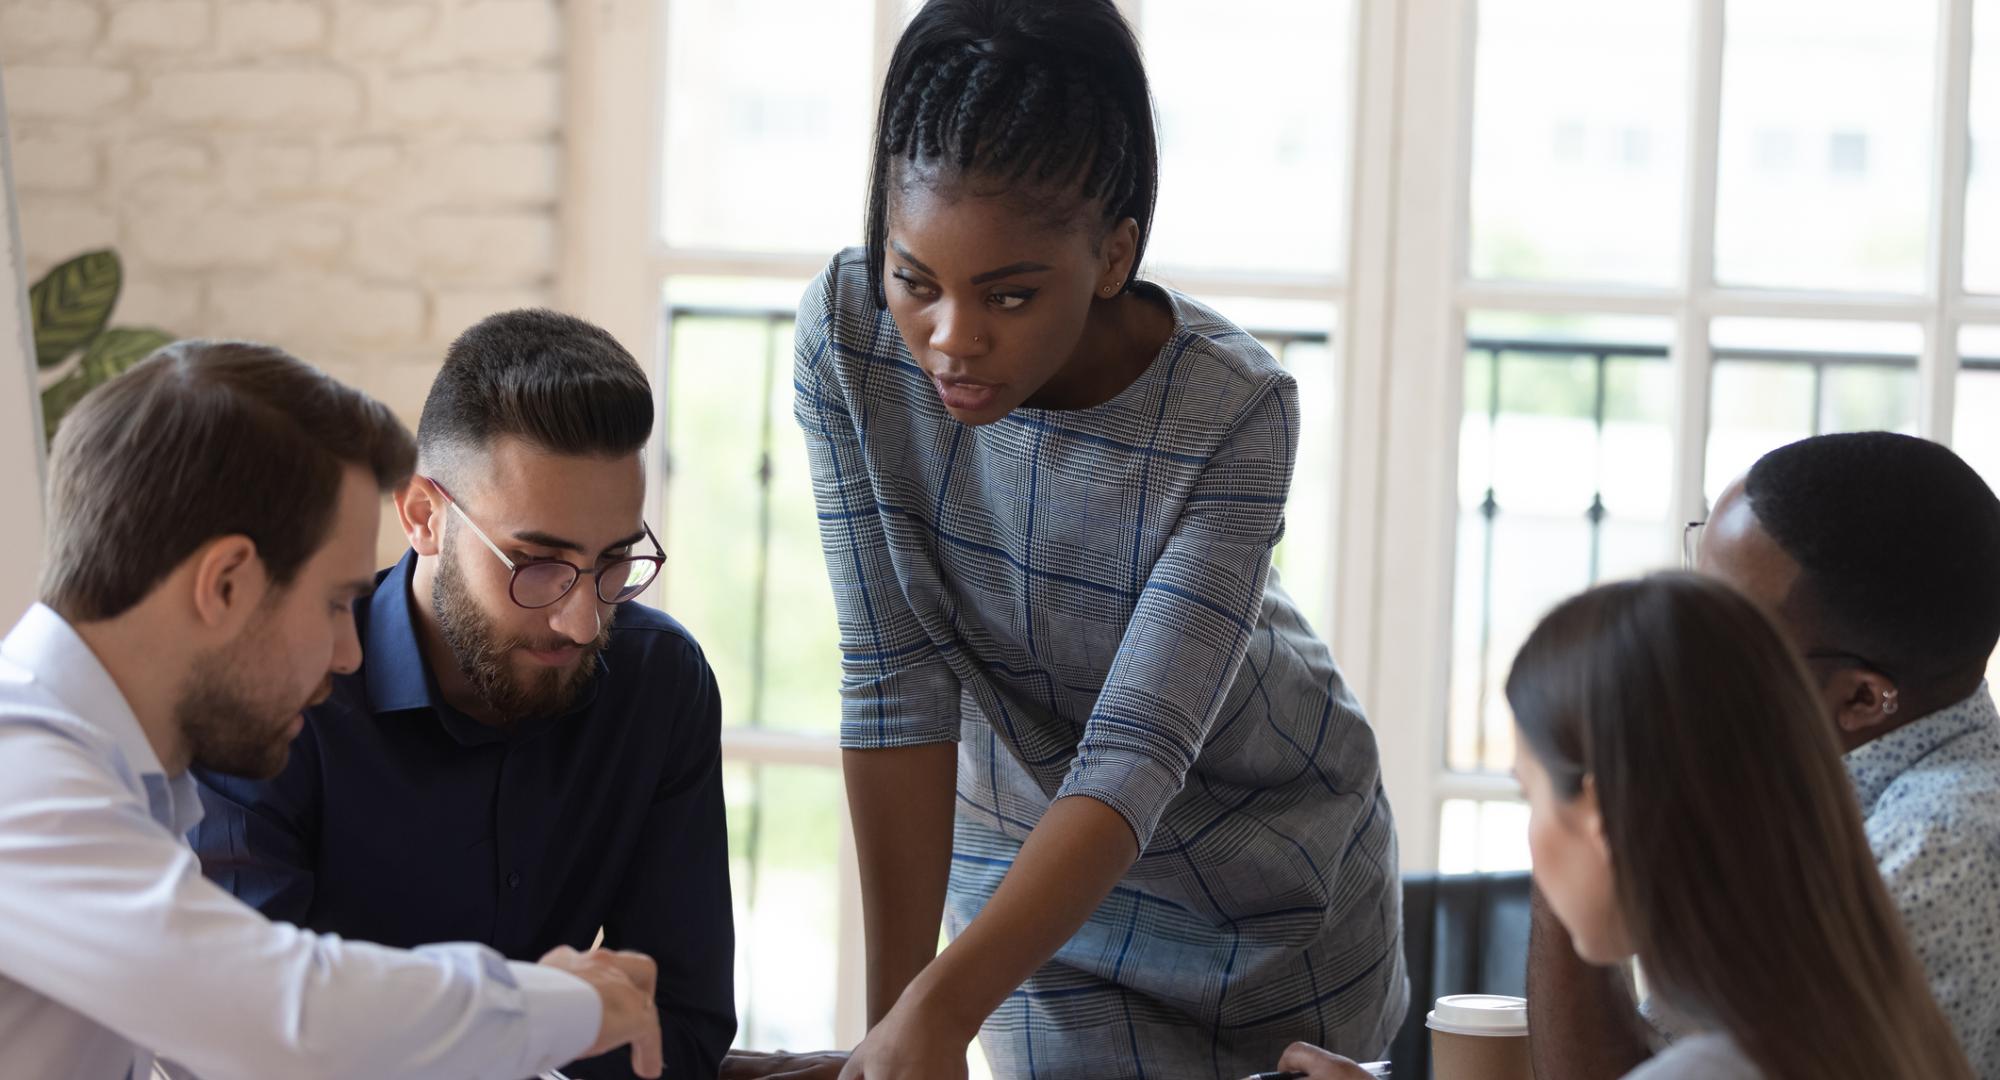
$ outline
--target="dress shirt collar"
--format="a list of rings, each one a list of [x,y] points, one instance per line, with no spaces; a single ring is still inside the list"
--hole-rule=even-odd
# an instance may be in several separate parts
[[[43,603],[34,604],[0,644],[0,654],[29,673],[75,716],[111,739],[147,797],[152,817],[177,835],[185,835],[202,817],[202,808],[192,780],[186,772],[169,777],[125,696],[94,651],[66,619]]]
[[[1864,818],[1872,814],[1889,785],[1935,751],[1967,734],[1991,727],[1996,723],[1996,707],[1987,684],[1983,683],[1971,696],[1949,707],[1933,713],[1848,752],[1843,759],[1854,782]]]

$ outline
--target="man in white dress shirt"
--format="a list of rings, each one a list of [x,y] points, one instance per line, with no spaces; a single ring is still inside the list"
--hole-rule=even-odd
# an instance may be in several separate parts
[[[305,708],[362,659],[350,604],[371,590],[381,495],[408,480],[415,460],[412,438],[383,406],[274,348],[236,343],[185,342],[170,346],[91,395],[63,421],[50,465],[49,538],[38,603],[0,643],[0,1066],[0,1076],[105,1080],[148,1077],[156,1053],[209,1080],[335,1077],[518,1078],[630,1043],[639,1075],[660,1074],[653,962],[640,954],[557,950],[537,965],[509,962],[483,946],[464,944],[398,951],[271,922],[204,878],[183,837],[202,814],[189,766],[265,778],[281,769]]]

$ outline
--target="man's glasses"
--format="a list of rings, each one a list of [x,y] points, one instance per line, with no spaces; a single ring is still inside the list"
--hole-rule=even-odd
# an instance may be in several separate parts
[[[1700,539],[1707,523],[1706,521],[1687,522],[1684,528],[1682,540],[1682,569],[1690,571],[1695,570],[1699,548]]]
[[[539,609],[553,605],[568,595],[583,575],[594,575],[596,595],[605,604],[617,605],[635,599],[654,581],[665,561],[663,549],[648,526],[642,524],[645,535],[655,548],[655,555],[627,555],[595,568],[583,568],[557,558],[515,564],[461,508],[443,485],[427,475],[424,480],[436,488],[448,506],[510,571],[509,597],[514,603],[525,609]]]

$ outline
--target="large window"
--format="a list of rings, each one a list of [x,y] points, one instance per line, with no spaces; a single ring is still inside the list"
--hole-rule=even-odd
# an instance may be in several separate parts
[[[1553,602],[1592,582],[1676,564],[1679,532],[1763,452],[1802,436],[1842,430],[1893,429],[1953,442],[1991,477],[2000,467],[1999,315],[2000,261],[2000,202],[1991,158],[2000,144],[2000,1],[1893,4],[1805,0],[1476,0],[1465,58],[1471,92],[1455,109],[1471,146],[1464,160],[1461,276],[1443,305],[1462,332],[1452,650],[1438,831],[1441,863],[1456,870],[1524,865],[1515,811],[1499,800],[1513,748],[1502,682],[1523,635]],[[1976,52],[1968,31],[1983,19]]]
[[[1951,442],[1992,480],[2000,465],[2000,0],[1243,0],[1119,0],[1141,33],[1159,106],[1164,167],[1150,275],[1205,299],[1260,336],[1301,381],[1303,435],[1279,577],[1333,648],[1375,723],[1406,866],[1491,870],[1525,863],[1524,818],[1510,779],[1512,725],[1500,687],[1520,639],[1551,603],[1595,581],[1677,564],[1681,529],[1761,452],[1811,432],[1890,427]],[[838,247],[858,243],[875,85],[915,0],[615,0],[606,11],[647,6],[657,49],[625,48],[631,26],[606,19],[599,52],[647,59],[637,83],[587,67],[604,112],[637,85],[656,103],[650,237],[631,261],[574,259],[608,289],[644,277],[655,313],[664,471],[656,494],[671,561],[660,599],[699,636],[722,682],[744,1041],[758,1046],[849,1044],[861,1034],[859,922],[836,749],[838,656],[801,439],[790,417],[791,324],[798,295]],[[629,129],[583,139],[584,185],[631,175]],[[626,234],[615,217],[588,234],[600,246]]]
[[[837,748],[839,657],[803,442],[792,418],[792,321],[798,296],[837,249],[859,243],[876,86],[890,46],[916,5],[893,0],[665,0],[662,168],[652,269],[660,287],[665,470],[661,500],[670,562],[659,599],[700,638],[722,686],[743,1043],[761,1047],[847,1045],[860,1036],[860,942]],[[1345,295],[1354,11],[1343,1],[1263,0],[1220,8],[1203,0],[1148,0],[1124,5],[1147,49],[1161,125],[1162,185],[1148,275],[1194,293],[1255,332],[1300,381],[1303,435],[1286,540],[1276,557],[1282,580],[1317,626],[1332,621],[1337,374],[1335,333]]]

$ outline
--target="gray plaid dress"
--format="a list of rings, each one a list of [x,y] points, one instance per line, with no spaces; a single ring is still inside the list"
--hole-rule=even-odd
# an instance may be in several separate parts
[[[1109,403],[1073,412],[1022,408],[992,425],[970,428],[951,419],[868,288],[862,251],[841,253],[802,298],[796,338],[796,414],[806,436],[843,650],[841,745],[858,750],[958,741],[958,813],[946,921],[954,935],[976,915],[1053,799],[1086,794],[1125,816],[1143,855],[1087,924],[985,1022],[981,1042],[997,1077],[1231,1080],[1273,1066],[1286,1043],[1302,1038],[1363,1058],[1383,1051],[1406,1010],[1394,831],[1372,732],[1323,643],[1305,623],[1270,571],[1297,445],[1295,384],[1253,338],[1197,302],[1155,290],[1174,310],[1173,334],[1148,371]]]

